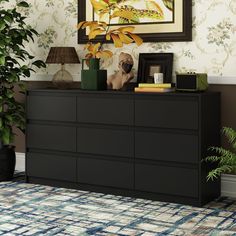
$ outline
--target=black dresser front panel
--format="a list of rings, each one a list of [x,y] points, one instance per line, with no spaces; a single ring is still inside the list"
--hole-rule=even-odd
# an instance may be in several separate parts
[[[37,177],[53,179],[60,180],[68,181],[72,182],[76,182],[76,158],[71,156],[63,155],[44,154],[42,153],[28,153],[27,156],[27,174],[32,177]]]
[[[118,160],[111,159],[102,159],[83,157],[78,158],[78,182],[80,183],[96,185],[105,186],[115,187],[119,188],[132,189],[133,191],[134,185],[134,166],[132,162],[128,162],[122,159]]]
[[[134,157],[134,147],[133,149],[134,143],[133,130],[126,129],[104,128],[99,128],[91,126],[85,127],[79,127],[77,130],[77,148],[78,152],[83,153],[103,155],[108,155],[124,157]]]
[[[48,96],[35,95],[31,96],[28,96],[27,101],[27,118],[30,119],[34,120],[61,121],[66,121],[71,122],[76,121],[76,97],[74,96],[58,96],[60,95],[52,96]]]
[[[135,189],[138,190],[158,193],[161,194],[167,194],[180,196],[187,197],[198,198],[198,170],[196,169],[175,167],[169,166],[164,166],[152,164],[141,164],[137,163],[135,166]]]
[[[199,104],[196,98],[176,96],[169,97],[167,96],[159,96],[157,100],[155,96],[140,96],[136,95],[135,106],[135,126],[154,127],[172,129],[172,128],[177,129],[190,129],[197,130],[199,127],[199,114],[198,109]]]
[[[198,156],[199,158],[198,149],[199,151],[198,135],[194,134],[179,133],[174,131],[169,132],[157,131],[156,132],[137,128],[135,134],[135,154],[136,158],[141,159],[148,159],[153,160],[174,162],[189,163],[193,163],[197,164],[199,161]]]
[[[85,123],[105,124],[124,125],[133,125],[134,119],[134,110],[133,112],[134,103],[133,96],[119,95],[108,96],[92,95],[83,95],[78,96],[77,103],[77,116],[78,122]]]
[[[76,127],[53,125],[32,124],[28,124],[27,129],[27,147],[29,148],[44,149],[61,151],[76,152]]]
[[[55,90],[34,90],[28,92],[27,101],[26,175],[29,182],[39,183],[65,187],[70,186],[92,191],[98,191],[159,200],[164,200],[201,206],[207,202],[219,196],[220,192],[220,183],[206,182],[206,163],[202,164],[201,160],[207,155],[207,148],[213,145],[218,147],[220,134],[220,120],[219,93],[191,93],[149,94],[139,94],[131,92],[105,91]]]

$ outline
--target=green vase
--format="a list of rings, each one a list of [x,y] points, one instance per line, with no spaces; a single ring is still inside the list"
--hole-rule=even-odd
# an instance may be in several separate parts
[[[100,59],[96,58],[92,58],[90,59],[89,60],[89,68],[85,70],[84,68],[84,64],[86,61],[86,59],[83,59],[82,62],[81,81],[81,88],[85,90],[106,90],[107,88],[107,70],[100,70]]]

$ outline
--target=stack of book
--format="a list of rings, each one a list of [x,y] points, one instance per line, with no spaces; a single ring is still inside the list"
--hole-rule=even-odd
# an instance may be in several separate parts
[[[139,83],[138,87],[135,87],[134,91],[137,92],[161,92],[159,93],[164,92],[172,92],[174,91],[174,87],[173,89],[171,83],[156,84],[152,83]]]

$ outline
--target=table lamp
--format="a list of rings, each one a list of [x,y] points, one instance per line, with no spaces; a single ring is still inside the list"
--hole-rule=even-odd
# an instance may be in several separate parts
[[[69,84],[73,82],[73,78],[69,71],[65,70],[65,64],[76,64],[80,63],[78,56],[74,47],[51,47],[47,58],[46,61],[47,64],[61,64],[61,69],[54,75],[52,80],[54,84],[58,87],[62,87],[64,88],[69,87]]]

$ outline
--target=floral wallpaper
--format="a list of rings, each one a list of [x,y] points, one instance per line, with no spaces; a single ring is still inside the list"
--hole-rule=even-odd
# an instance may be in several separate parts
[[[103,62],[103,67],[107,68],[109,74],[117,69],[118,60],[118,56],[121,50],[132,54],[136,62],[134,67],[137,72],[137,63],[139,53],[146,52],[173,52],[175,56],[174,65],[174,71],[182,72],[187,71],[206,72],[212,76],[236,76],[236,0],[193,0],[193,42],[146,43],[139,47],[135,46],[134,44],[126,46],[121,49],[116,49],[111,45],[107,45],[115,54],[112,58]],[[77,0],[27,0],[31,7],[25,14],[28,16],[28,21],[40,34],[34,43],[30,43],[29,48],[32,52],[38,58],[45,60],[51,46],[74,46],[76,49],[81,60],[85,54],[83,50],[83,45],[77,45],[77,32],[76,28],[77,20],[77,11],[78,5]],[[81,65],[67,65],[67,69],[71,71],[77,81],[80,79],[80,75]],[[39,74],[54,74],[60,65],[49,65],[47,69],[42,71],[38,71]]]

